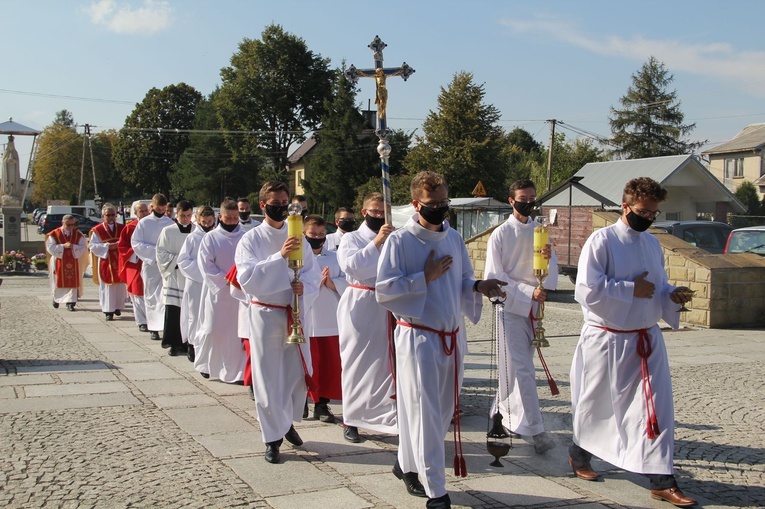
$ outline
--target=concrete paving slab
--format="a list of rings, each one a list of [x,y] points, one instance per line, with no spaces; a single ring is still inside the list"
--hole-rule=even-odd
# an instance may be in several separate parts
[[[374,505],[357,496],[353,492],[346,488],[339,488],[332,490],[325,490],[299,494],[268,498],[266,500],[270,505],[276,509],[302,509],[315,506],[320,499],[322,506],[339,507],[345,509],[361,509],[374,507]]]
[[[224,460],[225,464],[231,467],[243,481],[252,487],[265,498],[286,495],[292,495],[296,492],[314,491],[318,489],[324,490],[340,488],[342,480],[320,470],[314,464],[302,459],[288,446],[281,446],[281,464],[271,464],[265,461],[262,454],[254,457]]]
[[[91,382],[114,381],[118,380],[118,379],[113,370],[101,370],[99,371],[75,372],[69,372],[59,373],[57,376],[62,383],[84,383]]]
[[[46,384],[55,383],[55,381],[51,375],[47,374],[18,374],[16,375],[0,376],[0,387],[5,386],[23,385]]]
[[[343,439],[343,429],[341,424],[323,424],[322,422],[320,426],[315,426],[297,425],[296,428],[306,444],[306,448],[323,458],[338,455],[366,452],[376,452],[383,449],[371,440],[364,440],[359,443],[352,443]]]
[[[217,405],[220,403],[215,399],[203,394],[190,394],[182,395],[172,394],[174,395],[156,396],[149,399],[158,407],[163,409],[168,408],[195,407],[200,406],[212,406]]]
[[[0,399],[16,399],[17,397],[15,388],[12,386],[3,386],[1,387],[0,388]]]
[[[421,509],[425,504],[425,499],[409,495],[402,481],[398,480],[392,473],[361,475],[353,477],[353,482],[363,488],[379,501],[399,509]],[[447,476],[447,487],[453,505],[473,507],[481,505],[481,501],[475,497],[458,489],[453,485]]]
[[[260,431],[240,431],[228,433],[220,433],[212,435],[200,435],[195,437],[195,440],[205,447],[213,456],[220,458],[228,458],[263,454],[265,450],[265,446],[262,441],[262,437]]]
[[[102,352],[113,352],[128,351],[143,350],[140,346],[136,345],[130,341],[124,338],[119,340],[113,339],[92,344],[96,349]]]
[[[136,380],[132,382],[144,395],[148,396],[171,395],[198,394],[202,396],[203,392],[201,388],[186,380]]]
[[[201,380],[205,380],[205,385],[208,390],[222,396],[239,395],[249,395],[249,390],[242,385],[226,383],[215,380],[211,380],[202,378],[201,375],[197,375]]]
[[[193,436],[240,431],[253,431],[253,426],[230,410],[222,406],[203,406],[205,407],[193,408],[167,409],[165,413],[172,419],[186,432]]]
[[[24,388],[25,395],[29,398],[38,397],[45,397],[71,395],[104,394],[123,392],[129,392],[129,389],[122,382],[115,382],[76,383],[59,385],[34,385]]]
[[[167,366],[160,362],[145,362],[141,363],[122,363],[117,366],[120,371],[124,376],[133,381],[144,380],[171,379],[181,379],[182,376]]]
[[[470,477],[463,479],[462,483],[471,490],[477,491],[505,505],[523,505],[549,504],[559,500],[571,501],[585,497],[552,481],[539,476],[527,474],[503,475],[496,476]]]
[[[331,455],[329,454],[317,454],[322,460],[330,464],[336,470],[340,473],[346,476],[353,477],[361,472],[368,474],[377,474],[390,473],[395,462],[396,458],[396,451],[386,451],[376,452],[367,450],[363,450],[355,454],[351,453]],[[318,449],[313,445],[310,450],[313,452]]]
[[[110,370],[110,366],[100,361],[96,362],[88,363],[57,364],[30,366],[18,366],[16,370],[18,374],[35,373],[57,373],[62,372],[85,371],[106,370]]]
[[[68,409],[95,408],[115,406],[134,405],[140,405],[140,401],[129,393],[114,393],[112,394],[98,394],[74,395],[6,400],[4,404],[0,406],[0,413],[36,412],[41,411],[50,411]]]
[[[123,364],[141,362],[148,362],[156,360],[156,355],[153,354],[142,349],[137,349],[133,350],[104,352],[103,353],[104,357],[110,362],[117,364]]]

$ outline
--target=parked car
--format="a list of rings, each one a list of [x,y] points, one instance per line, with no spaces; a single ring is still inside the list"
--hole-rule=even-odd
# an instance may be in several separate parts
[[[694,246],[705,250],[714,254],[722,254],[729,234],[734,228],[726,223],[711,221],[695,220],[693,221],[661,221],[653,223],[652,227],[662,230],[677,237]]]
[[[46,234],[57,228],[61,227],[63,218],[65,214],[47,214],[45,218],[39,226],[38,229],[38,233]],[[78,214],[71,214],[78,222],[78,230],[87,235],[91,229],[100,223]]]
[[[726,254],[745,253],[754,253],[765,257],[765,226],[754,226],[736,229],[730,232],[724,251]]]
[[[41,218],[42,214],[46,212],[46,208],[38,208],[33,211],[32,215],[33,221],[35,224],[39,224],[40,216]]]

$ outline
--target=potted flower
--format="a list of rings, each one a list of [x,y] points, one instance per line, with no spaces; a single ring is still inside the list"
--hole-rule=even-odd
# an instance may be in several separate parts
[[[12,272],[24,272],[29,271],[30,265],[30,261],[26,256],[23,251],[10,250],[3,253],[2,264],[5,271]]]
[[[45,271],[48,269],[47,262],[47,258],[45,253],[38,253],[31,258],[31,261],[37,271]]]

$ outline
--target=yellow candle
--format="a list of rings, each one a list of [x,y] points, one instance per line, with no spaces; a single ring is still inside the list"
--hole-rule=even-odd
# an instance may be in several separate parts
[[[299,245],[299,249],[290,253],[288,259],[291,261],[303,260],[303,246],[302,239],[303,219],[300,214],[287,216],[287,220],[288,236],[297,238],[301,241]]]
[[[536,270],[542,270],[547,271],[549,264],[549,260],[544,258],[542,254],[542,250],[549,242],[549,235],[547,227],[539,225],[534,228],[534,237],[533,246],[534,250],[533,267]]]

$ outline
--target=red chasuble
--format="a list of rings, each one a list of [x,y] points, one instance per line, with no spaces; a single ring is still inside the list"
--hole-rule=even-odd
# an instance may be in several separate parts
[[[127,284],[127,288],[129,293],[135,296],[144,296],[143,282],[141,276],[142,261],[132,262],[130,260],[134,253],[131,243],[131,239],[139,220],[134,220],[124,226],[120,234],[118,243],[119,263],[119,273],[121,280]]]
[[[56,288],[77,288],[81,285],[79,279],[80,273],[79,271],[78,260],[74,257],[72,249],[64,249],[63,258],[55,258],[55,280]],[[83,235],[79,230],[74,230],[69,237],[64,234],[63,226],[52,231],[47,235],[53,238],[57,244],[63,244],[70,242],[73,244],[78,244]]]
[[[99,276],[101,281],[108,285],[116,284],[123,282],[120,277],[119,270],[119,255],[118,250],[110,250],[106,259],[99,258]],[[93,228],[103,243],[109,243],[118,242],[120,237],[120,233],[125,226],[116,222],[113,233],[105,223],[101,223]]]

